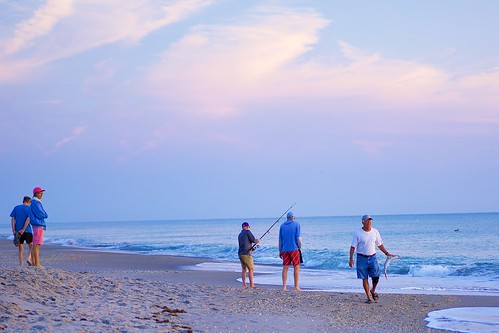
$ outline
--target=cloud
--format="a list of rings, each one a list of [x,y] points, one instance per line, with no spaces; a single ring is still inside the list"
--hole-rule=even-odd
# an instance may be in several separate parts
[[[82,89],[86,94],[93,95],[100,93],[103,89],[109,86],[112,86],[114,82],[113,81],[115,77],[118,70],[118,64],[114,61],[110,59],[105,60],[101,61],[94,65],[94,69],[90,77],[84,80],[82,84]]]
[[[320,43],[320,32],[331,23],[315,10],[261,7],[238,25],[225,25],[197,26],[165,52],[160,61],[144,70],[144,79],[140,84],[143,92],[168,102],[177,101],[182,107],[209,114],[233,114],[248,104],[260,100],[291,98],[309,99],[354,97],[373,101],[397,103],[427,103],[427,98],[432,97],[433,102],[449,81],[450,74],[426,64],[389,58],[376,54],[370,54],[343,41],[337,41],[337,47],[344,59],[314,57],[315,47]]]
[[[252,95],[264,93],[260,86],[268,79],[272,79],[283,68],[311,49],[318,41],[318,31],[327,25],[328,21],[315,11],[311,10],[276,8],[260,8],[248,18],[242,19],[243,23],[239,25],[228,25],[198,26],[164,53],[161,60],[144,71],[147,93],[159,97],[164,96],[169,99],[177,96],[185,101],[189,99],[198,107],[203,107],[205,111],[219,113],[231,112],[234,104],[249,99]]]
[[[63,138],[56,142],[56,143],[52,149],[46,153],[46,156],[53,154],[57,152],[65,145],[81,136],[86,130],[86,126],[80,126],[75,128],[74,128],[71,134]]]
[[[4,41],[5,48],[0,54],[0,68],[10,68],[0,70],[0,81],[13,80],[34,68],[55,60],[75,55],[104,45],[121,42],[127,44],[133,44],[138,42],[153,31],[182,20],[211,4],[214,0],[182,0],[172,1],[166,5],[161,2],[150,0],[124,1],[115,0],[48,0],[44,6],[34,12],[31,18],[19,23],[12,37]]]
[[[4,50],[5,54],[10,55],[15,53],[24,48],[28,47],[32,41],[51,32],[56,24],[62,19],[73,14],[73,0],[48,0],[44,6],[34,12],[33,16],[29,19],[18,24],[17,28],[12,39],[7,42]]]

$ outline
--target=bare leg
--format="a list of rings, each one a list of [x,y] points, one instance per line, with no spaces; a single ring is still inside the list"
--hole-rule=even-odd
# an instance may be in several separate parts
[[[39,252],[40,248],[41,245],[37,245],[39,244],[33,246],[32,257],[33,263],[36,267],[40,268],[44,268],[43,267],[40,262]]]
[[[246,281],[246,275],[247,269],[245,268],[243,269],[242,270],[242,275],[241,273],[243,288],[248,288]]]
[[[250,287],[252,288],[256,288],[254,284],[254,269],[252,268],[253,269],[249,269],[249,275]]]
[[[24,266],[23,252],[24,250],[23,244],[19,244],[18,249],[19,247],[19,261],[21,266]]]
[[[370,294],[369,283],[368,279],[362,279],[363,286],[367,299],[370,300],[371,298]]]
[[[300,267],[301,266],[298,265],[294,266],[294,290],[298,291],[302,291],[301,290],[299,286],[299,279]]]
[[[35,266],[36,266],[36,258],[35,251],[36,245],[33,245],[31,249],[31,255],[32,265]]]
[[[283,266],[282,275],[283,286],[283,290],[287,290],[287,276],[288,274],[289,266]]]
[[[28,243],[29,249],[27,259],[28,262],[32,264],[31,255],[33,244],[34,243],[30,243],[29,245]]]

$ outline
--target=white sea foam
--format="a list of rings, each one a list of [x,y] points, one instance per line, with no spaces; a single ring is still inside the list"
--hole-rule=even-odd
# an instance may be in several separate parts
[[[463,307],[461,308],[453,308],[434,311],[430,312],[425,320],[428,321],[427,327],[447,330],[459,332],[480,333],[499,333],[499,307]]]
[[[483,281],[480,288],[476,287],[475,280],[468,281],[460,277],[433,277],[429,276],[425,277],[415,277],[404,275],[390,276],[389,280],[380,280],[378,287],[378,291],[386,293],[426,294],[469,295],[499,295],[499,290],[495,281]],[[356,278],[356,269],[345,270],[329,271],[301,268],[300,273],[300,286],[305,289],[316,290],[342,292],[359,292],[361,289],[361,282]],[[255,265],[255,283],[267,285],[282,285],[282,280],[281,274],[282,270],[282,266],[259,265]],[[206,262],[190,267],[185,267],[189,269],[219,271],[240,272],[241,269],[239,263],[211,262]],[[289,273],[288,283],[293,283],[292,272]]]
[[[454,273],[455,270],[447,266],[439,265],[425,265],[419,266],[411,265],[409,273],[409,275],[416,277],[426,277],[424,276],[433,277],[438,277],[447,276],[453,273]]]

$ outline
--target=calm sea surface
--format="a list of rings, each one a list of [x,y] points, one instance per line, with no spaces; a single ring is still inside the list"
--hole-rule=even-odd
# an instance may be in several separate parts
[[[380,231],[386,247],[392,254],[400,255],[401,259],[393,261],[388,270],[388,280],[383,276],[378,289],[382,292],[492,295],[499,295],[499,213],[473,213],[467,214],[395,215],[374,216],[373,226]],[[46,243],[99,249],[105,251],[124,251],[150,255],[169,255],[203,257],[218,262],[202,264],[192,269],[202,269],[240,271],[237,254],[237,236],[241,228],[242,219],[181,220],[151,221],[53,223],[47,219]],[[301,285],[306,288],[322,290],[359,292],[360,282],[356,280],[355,270],[348,267],[348,253],[353,232],[361,227],[360,216],[350,217],[301,217],[297,215],[296,219],[301,224],[302,232],[304,263],[302,267]],[[278,256],[277,240],[279,223],[262,239],[261,246],[254,254],[257,273],[268,273],[257,277],[256,282],[262,284],[280,284],[280,260]],[[258,238],[270,227],[276,218],[248,219],[253,233]],[[12,238],[9,222],[0,227],[0,237]],[[378,250],[378,260],[383,264],[386,257]]]

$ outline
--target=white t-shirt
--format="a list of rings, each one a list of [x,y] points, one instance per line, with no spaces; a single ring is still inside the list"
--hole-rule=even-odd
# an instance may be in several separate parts
[[[368,255],[372,255],[376,253],[376,247],[382,246],[383,242],[381,236],[377,229],[372,228],[368,233],[361,228],[356,231],[352,240],[351,246],[355,248],[358,254]]]

